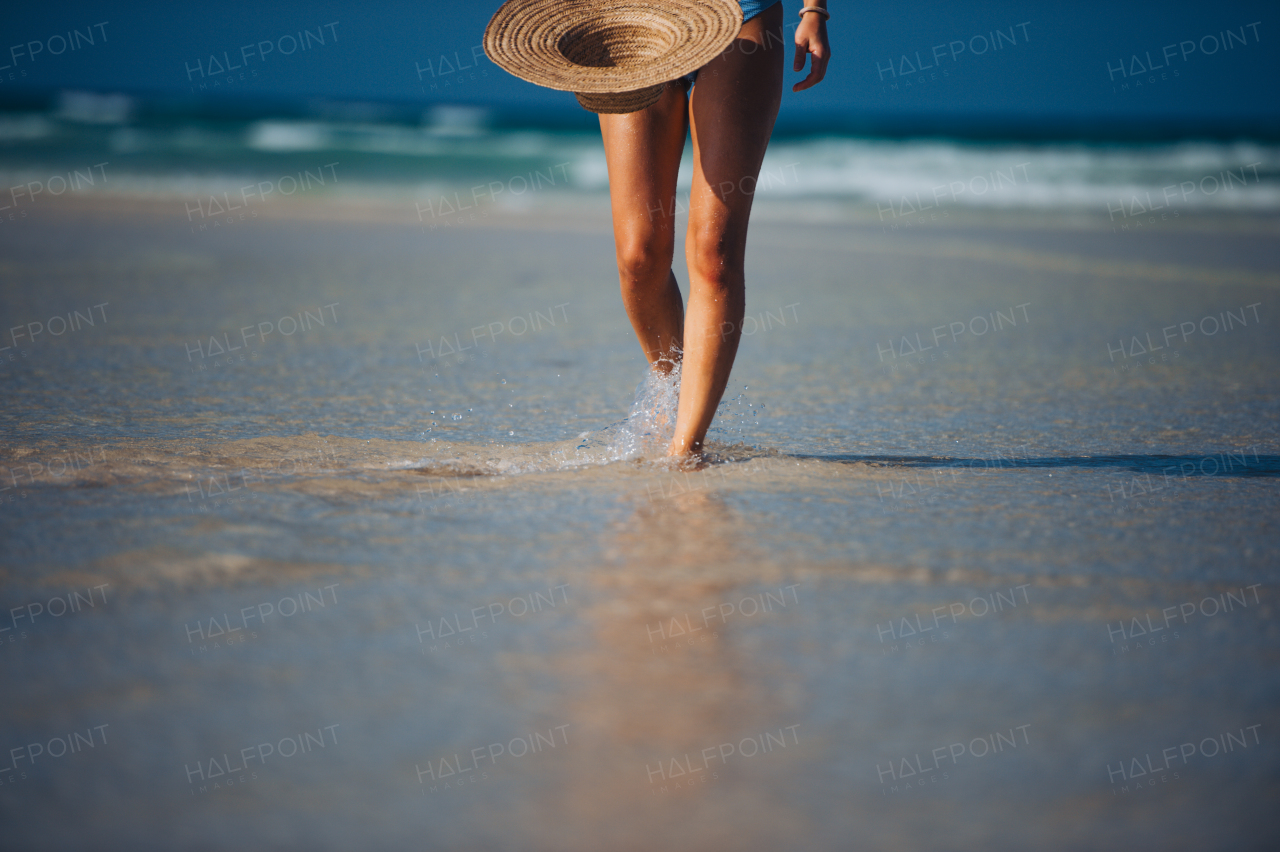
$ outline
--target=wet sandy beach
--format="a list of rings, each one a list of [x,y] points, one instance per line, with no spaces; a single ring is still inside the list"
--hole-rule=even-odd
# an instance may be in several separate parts
[[[758,203],[748,251],[748,320],[706,470],[683,474],[608,450],[645,368],[617,295],[606,199],[558,196],[449,227],[426,227],[403,204],[370,196],[263,205],[261,215],[198,231],[178,198],[106,195],[48,202],[0,230],[0,384],[6,400],[0,456],[0,668],[7,691],[0,717],[0,819],[12,848],[618,849],[1267,848],[1275,842],[1280,682],[1274,595],[1280,559],[1275,295],[1280,284],[1280,223],[1266,216],[1198,215],[1119,232],[1101,215],[955,210],[924,225],[893,228],[872,207],[816,214],[795,202]]]

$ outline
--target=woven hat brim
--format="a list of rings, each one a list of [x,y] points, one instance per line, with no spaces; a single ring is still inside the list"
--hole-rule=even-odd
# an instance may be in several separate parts
[[[497,10],[486,29],[483,47],[491,60],[518,78],[548,88],[579,93],[624,93],[655,86],[701,68],[725,50],[738,34],[742,24],[741,8],[735,0],[508,0]]]
[[[575,93],[575,97],[584,109],[599,114],[627,114],[644,109],[659,100],[663,93],[666,83],[638,90],[620,93]]]

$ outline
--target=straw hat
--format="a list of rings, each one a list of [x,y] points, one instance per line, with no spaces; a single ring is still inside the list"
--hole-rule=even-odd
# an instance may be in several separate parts
[[[493,62],[523,80],[554,89],[574,92],[581,106],[596,113],[629,113],[645,108],[659,98],[666,83],[698,69],[720,54],[736,37],[742,25],[742,12],[737,0],[506,0],[489,22],[484,37],[485,52]]]

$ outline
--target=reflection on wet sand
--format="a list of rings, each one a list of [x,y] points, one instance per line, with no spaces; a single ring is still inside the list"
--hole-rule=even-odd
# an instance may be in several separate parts
[[[563,705],[574,723],[578,746],[567,751],[562,784],[544,794],[548,836],[564,837],[564,825],[576,826],[583,848],[629,848],[642,836],[651,844],[667,833],[666,846],[710,848],[766,812],[761,838],[798,820],[770,795],[798,764],[805,738],[798,678],[774,655],[757,653],[745,628],[771,616],[762,609],[753,619],[741,616],[762,598],[775,619],[781,597],[792,610],[800,599],[785,573],[756,550],[748,521],[713,490],[701,490],[639,505],[628,519],[609,531],[603,566],[591,575],[583,619],[586,638],[560,666],[567,693]],[[772,587],[772,599],[760,590]]]

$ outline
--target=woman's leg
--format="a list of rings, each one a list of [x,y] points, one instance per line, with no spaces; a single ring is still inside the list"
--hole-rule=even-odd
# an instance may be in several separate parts
[[[625,308],[648,361],[664,372],[669,371],[681,351],[684,316],[681,294],[671,268],[673,258],[676,181],[687,128],[687,97],[681,84],[669,83],[659,101],[644,110],[628,114],[603,114],[599,116],[607,163],[616,251],[622,296]]]
[[[684,351],[677,423],[669,454],[677,456],[699,453],[728,381],[739,342],[745,307],[744,257],[749,215],[763,156],[780,106],[783,75],[782,5],[775,5],[744,25],[738,38],[723,54],[700,70],[690,103],[694,166],[686,249],[690,278],[690,289],[684,333]]]

